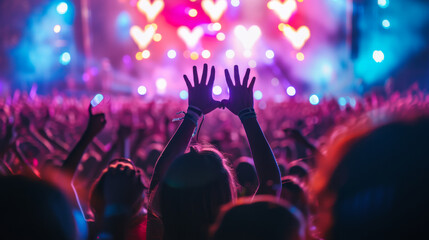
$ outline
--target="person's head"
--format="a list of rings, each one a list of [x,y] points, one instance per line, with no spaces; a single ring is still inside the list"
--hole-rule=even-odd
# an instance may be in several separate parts
[[[162,220],[164,227],[164,239],[206,239],[209,225],[213,223],[221,206],[233,200],[236,195],[235,184],[230,170],[222,156],[219,152],[213,149],[207,149],[198,151],[191,147],[191,151],[178,157],[169,168],[160,186],[160,207]]]
[[[296,178],[289,176],[285,176],[287,177],[282,177],[282,185],[281,198],[285,200],[291,204],[299,209],[305,218],[306,219],[308,218],[309,214],[308,198],[307,194]]]
[[[296,208],[283,201],[271,196],[258,196],[253,199],[249,198],[240,198],[236,203],[232,203],[224,206],[216,222],[211,229],[211,240],[259,240],[263,239],[278,240],[297,240],[304,239],[305,235],[305,224],[302,218],[300,211]]]
[[[143,170],[138,169],[130,159],[120,158],[111,161],[108,166],[103,171],[99,178],[94,183],[90,194],[90,198],[89,202],[91,210],[94,216],[96,223],[101,221],[104,215],[104,210],[106,206],[106,203],[104,199],[104,191],[105,177],[107,172],[109,168],[115,168],[119,166],[121,169],[128,168],[132,170],[141,171]],[[133,210],[132,217],[137,217],[140,213],[142,209],[144,201],[143,195],[140,200],[132,206]]]
[[[64,195],[55,187],[41,180],[30,179],[23,176],[10,176],[8,177],[0,177],[0,187],[1,191],[0,198],[0,238],[12,240],[31,239],[58,240],[56,239],[72,240],[76,239],[77,232],[71,206]]]
[[[313,186],[317,190],[320,207],[320,222],[325,224],[320,226],[327,239],[420,239],[427,238],[427,219],[429,215],[429,173],[429,162],[427,149],[429,145],[429,117],[420,117],[410,120],[397,120],[373,129],[360,129],[355,133],[350,134],[331,148],[325,162],[321,161],[320,168]]]
[[[237,180],[243,190],[241,195],[248,196],[253,195],[257,189],[258,185],[258,179],[255,168],[253,165],[252,159],[248,157],[240,157],[240,158],[236,160],[234,169],[235,169]]]
[[[299,179],[301,183],[307,184],[309,180],[309,175],[310,169],[307,164],[300,160],[296,160],[291,162],[288,164],[287,176],[293,176]]]

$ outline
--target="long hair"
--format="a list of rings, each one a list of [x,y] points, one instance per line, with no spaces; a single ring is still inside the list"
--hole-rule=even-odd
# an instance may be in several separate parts
[[[214,149],[205,149],[201,151],[191,148],[191,152],[178,157],[169,168],[161,184],[160,192],[161,216],[164,227],[164,239],[195,239],[202,240],[207,239],[209,226],[214,222],[221,206],[234,200],[236,196],[235,182],[230,170],[226,162],[222,157],[221,153]]]

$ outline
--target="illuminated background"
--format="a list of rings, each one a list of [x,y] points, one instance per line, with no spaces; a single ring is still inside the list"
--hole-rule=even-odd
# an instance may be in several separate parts
[[[162,95],[186,98],[186,87],[181,76],[185,73],[189,74],[193,65],[201,66],[205,62],[217,66],[217,76],[213,93],[221,98],[227,96],[226,85],[223,79],[223,69],[237,64],[243,67],[251,67],[258,80],[255,86],[255,98],[273,98],[279,102],[293,95],[301,96],[313,102],[327,96],[341,97],[342,104],[350,100],[349,96],[361,95],[377,86],[382,86],[389,80],[399,89],[404,89],[414,81],[419,81],[422,87],[426,87],[429,68],[428,51],[428,40],[429,4],[423,0],[402,1],[398,0],[270,0],[85,0],[63,1],[29,0],[5,0],[0,3],[1,15],[0,90],[4,95],[11,89],[18,88],[27,90],[36,82],[39,93],[48,93],[54,89],[70,93],[110,92],[116,94],[140,94],[147,98]]]

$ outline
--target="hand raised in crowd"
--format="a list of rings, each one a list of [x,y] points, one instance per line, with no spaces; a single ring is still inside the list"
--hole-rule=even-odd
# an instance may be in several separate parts
[[[189,95],[188,102],[189,106],[193,106],[199,108],[203,114],[207,114],[220,106],[222,104],[218,101],[215,101],[212,96],[212,91],[215,78],[215,70],[214,66],[211,67],[210,74],[209,78],[207,83],[207,76],[208,68],[207,64],[204,64],[202,75],[200,82],[198,76],[197,67],[193,65],[193,75],[194,87],[191,83],[186,75],[183,75],[185,81],[187,86]]]
[[[236,115],[238,115],[240,111],[246,108],[253,108],[253,89],[255,82],[255,78],[254,76],[248,86],[248,82],[250,75],[250,68],[247,69],[242,83],[241,82],[239,74],[239,70],[237,64],[234,67],[234,80],[235,84],[233,84],[229,71],[225,68],[225,76],[226,80],[229,90],[230,95],[229,100],[222,100],[222,102],[230,111]]]
[[[90,103],[88,111],[89,113],[89,119],[86,131],[90,136],[94,137],[103,130],[106,124],[106,120],[105,115],[104,113],[94,114],[93,114],[92,110],[92,106]]]

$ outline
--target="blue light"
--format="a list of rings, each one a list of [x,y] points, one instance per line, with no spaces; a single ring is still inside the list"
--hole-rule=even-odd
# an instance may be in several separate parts
[[[383,28],[387,29],[390,28],[390,21],[386,19],[382,21],[382,24]]]
[[[65,52],[61,54],[60,59],[60,63],[63,65],[68,65],[70,63],[71,59],[70,53],[69,52]]]
[[[389,0],[378,0],[378,5],[382,8],[387,8],[389,5]]]
[[[188,97],[188,92],[186,90],[182,90],[180,93],[180,97],[182,100],[186,100]]]
[[[314,94],[310,96],[309,101],[312,105],[316,105],[319,104],[319,99],[317,95]]]
[[[345,106],[347,103],[347,102],[346,98],[342,97],[341,96],[338,100],[339,105],[341,106]]]
[[[258,100],[262,99],[263,95],[261,91],[258,90],[254,92],[254,97],[257,101]]]
[[[96,107],[97,105],[101,103],[101,102],[104,98],[105,97],[101,94],[96,94],[93,99],[92,99],[90,103],[91,103],[92,107]]]
[[[58,4],[56,9],[59,14],[64,14],[68,11],[68,7],[67,3],[63,2],[62,2]]]

